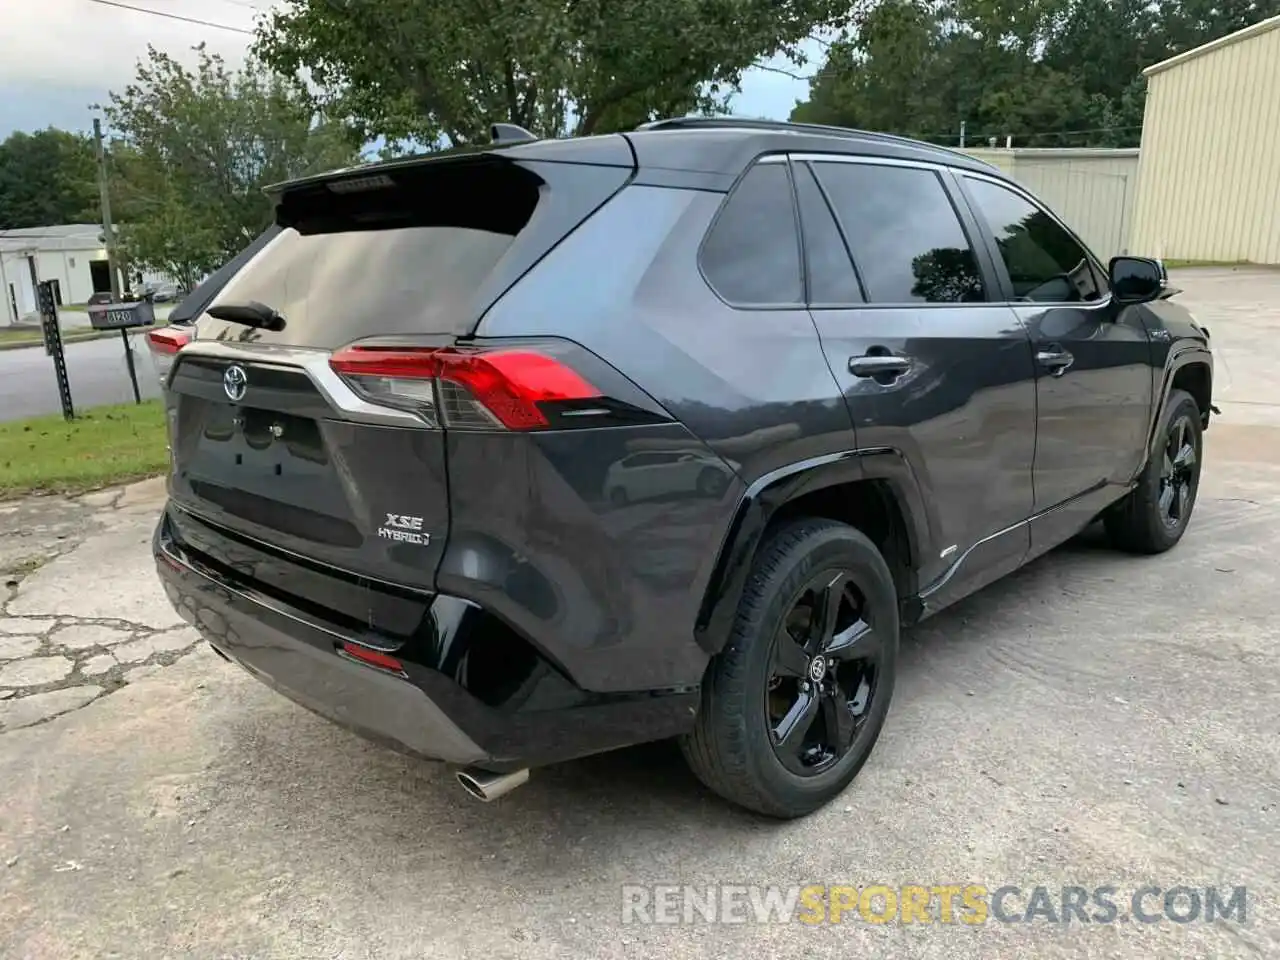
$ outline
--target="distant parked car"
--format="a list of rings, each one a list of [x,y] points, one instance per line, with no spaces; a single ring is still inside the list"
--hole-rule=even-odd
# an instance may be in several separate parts
[[[708,497],[720,497],[733,479],[732,467],[718,457],[701,452],[656,450],[635,453],[614,462],[606,473],[605,495],[613,504],[624,505],[634,501],[656,499],[670,495],[688,495],[691,490]]]
[[[180,299],[187,292],[176,283],[160,283],[158,284],[147,284],[143,289],[144,295],[149,295],[151,300],[155,302],[170,302]]]

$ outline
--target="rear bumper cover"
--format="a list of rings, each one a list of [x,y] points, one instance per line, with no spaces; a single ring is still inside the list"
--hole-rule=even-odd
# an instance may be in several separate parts
[[[697,691],[611,697],[560,709],[508,712],[485,705],[449,677],[428,668],[406,663],[407,678],[356,662],[338,653],[344,638],[342,631],[244,584],[235,583],[200,562],[174,540],[163,516],[152,541],[160,580],[173,606],[217,651],[298,704],[369,739],[423,758],[502,770],[552,763],[641,742],[675,736],[691,728],[698,701]]]

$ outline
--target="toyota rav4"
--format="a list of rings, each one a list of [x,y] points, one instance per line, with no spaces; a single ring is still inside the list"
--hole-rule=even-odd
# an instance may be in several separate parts
[[[158,570],[171,601],[219,653],[315,713],[404,751],[453,764],[468,791],[489,800],[526,781],[528,769],[648,740],[676,738],[698,778],[733,803],[776,817],[804,816],[840,793],[866,761],[887,718],[901,630],[1061,544],[1100,517],[1117,547],[1146,554],[1167,550],[1185,533],[1195,501],[1213,389],[1209,335],[1178,305],[1160,262],[1121,255],[1104,265],[1051,210],[995,168],[961,153],[892,136],[794,124],[682,118],[627,133],[547,142],[501,130],[493,146],[343,170],[274,188],[275,225],[178,308],[178,322],[149,335],[165,391],[171,446],[169,500],[153,540]]]

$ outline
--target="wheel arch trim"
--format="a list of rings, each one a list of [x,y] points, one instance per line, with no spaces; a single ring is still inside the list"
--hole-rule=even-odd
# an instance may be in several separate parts
[[[1164,366],[1160,389],[1152,405],[1147,440],[1148,456],[1154,448],[1164,409],[1173,388],[1173,383],[1179,371],[1196,364],[1205,366],[1208,370],[1209,386],[1209,400],[1211,405],[1214,369],[1212,353],[1200,344],[1189,341],[1184,347],[1171,349]]]
[[[769,523],[780,508],[804,495],[836,485],[866,480],[884,480],[889,486],[904,520],[912,569],[918,571],[933,545],[924,498],[908,457],[894,447],[872,447],[838,451],[783,465],[755,479],[741,496],[731,522],[717,552],[716,561],[706,587],[695,624],[696,642],[711,654],[717,654],[727,640],[753,562]]]

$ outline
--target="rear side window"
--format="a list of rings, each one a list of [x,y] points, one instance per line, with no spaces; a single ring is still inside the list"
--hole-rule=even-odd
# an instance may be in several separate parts
[[[890,304],[975,302],[985,300],[983,280],[969,240],[937,174],[933,170],[866,164],[815,162],[814,169],[827,192],[847,238],[869,302]]]
[[[1015,299],[1037,302],[1092,302],[1102,298],[1105,289],[1084,248],[1046,213],[1015,192],[985,180],[966,178],[967,187],[981,216],[994,236],[1002,259],[1009,274]]]
[[[815,305],[836,305],[863,302],[863,297],[849,253],[828,205],[808,165],[803,163],[795,165],[796,187],[801,219],[809,278],[809,301]]]
[[[469,334],[490,304],[532,264],[626,180],[627,169],[564,163],[517,162],[482,158],[438,161],[380,171],[348,181],[332,181],[288,190],[276,210],[281,232],[229,279],[211,305],[259,301],[285,317],[285,328],[275,333],[201,316],[199,336],[334,348],[368,336],[404,334]]]
[[[755,165],[743,178],[725,202],[703,244],[701,255],[702,268],[708,283],[728,302],[741,305],[799,305],[803,299],[799,248],[792,191],[786,164],[769,163]]]

